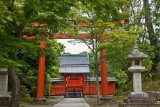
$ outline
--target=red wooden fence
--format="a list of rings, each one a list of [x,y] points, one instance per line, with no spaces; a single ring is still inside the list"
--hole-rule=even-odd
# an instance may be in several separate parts
[[[66,90],[65,89],[66,85],[63,83],[52,83],[52,85],[50,91],[50,95],[65,95],[66,94]]]
[[[66,93],[66,91],[83,91],[83,95],[93,95],[97,94],[96,89],[96,84],[94,83],[90,83],[84,82],[83,86],[81,87],[73,87],[73,84],[76,84],[74,83],[66,88],[66,85],[63,83],[52,83],[51,89],[50,91],[50,95],[65,95]],[[108,91],[106,88],[106,92],[107,90],[109,95],[110,93],[111,95],[115,93],[115,82],[109,82],[108,85]],[[102,94],[101,88],[101,84],[99,87],[100,87],[100,94]],[[77,81],[78,83],[80,82],[78,81]]]

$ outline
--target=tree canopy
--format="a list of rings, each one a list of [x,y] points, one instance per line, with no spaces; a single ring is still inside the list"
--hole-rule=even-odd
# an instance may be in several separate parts
[[[159,0],[143,0],[143,2],[138,0],[77,0],[9,0],[1,0],[0,3],[0,61],[0,67],[10,67],[14,69],[21,82],[21,84],[26,86],[30,91],[29,93],[34,96],[36,88],[38,60],[40,48],[38,43],[43,40],[47,42],[46,55],[46,95],[48,94],[49,86],[50,82],[49,81],[50,77],[59,77],[58,72],[58,60],[59,56],[63,50],[64,46],[49,38],[55,33],[66,33],[70,36],[72,36],[84,43],[90,48],[92,53],[93,59],[91,59],[94,64],[93,64],[92,68],[95,67],[95,74],[99,75],[99,57],[98,55],[101,50],[105,49],[108,53],[102,58],[105,58],[107,62],[109,75],[111,76],[115,76],[123,81],[118,85],[120,86],[124,83],[123,78],[127,78],[126,73],[128,66],[128,62],[126,57],[133,47],[136,38],[140,50],[149,55],[149,58],[145,62],[150,74],[157,74],[160,70],[159,66],[160,62],[160,4]],[[91,36],[87,39],[82,39],[78,38],[78,33],[84,33],[84,32],[89,34]],[[36,39],[32,40],[27,40],[23,38],[23,35],[36,36]],[[37,28],[33,26],[34,23],[43,24],[46,26],[44,27],[37,27]],[[79,24],[77,23],[86,23],[90,26],[84,27],[76,26]],[[99,44],[99,43],[103,36],[108,37],[103,44]],[[120,20],[125,20],[125,24],[121,24]]]
[[[57,32],[57,30],[60,25],[63,21],[62,19],[66,17],[67,12],[69,11],[71,6],[73,6],[74,2],[66,1],[58,1],[35,0],[37,1],[29,0],[1,0],[0,3],[0,41],[1,39],[0,46],[0,63],[1,67],[10,67],[16,71],[19,71],[16,73],[20,80],[21,84],[21,85],[25,85],[31,95],[35,97],[37,85],[37,77],[39,50],[40,50],[39,46],[39,42],[42,40],[46,41],[47,43],[46,55],[47,59],[46,63],[46,71],[45,86],[46,90],[45,91],[46,95],[47,95],[49,91],[50,81],[50,77],[55,77],[60,76],[57,74],[58,70],[58,59],[60,54],[63,49],[62,48],[63,46],[59,44],[54,40],[49,40],[49,36],[54,32]],[[17,89],[16,85],[12,87],[12,94],[13,92],[12,102],[11,106],[17,106],[18,96],[19,95],[14,94],[15,89]],[[36,22],[48,25],[47,26],[46,29],[39,28],[35,29],[32,25]],[[38,36],[38,38],[34,40],[27,40],[23,39],[23,35],[34,36]],[[15,79],[17,78],[13,78],[11,79]],[[18,79],[17,82],[15,83],[18,83]]]

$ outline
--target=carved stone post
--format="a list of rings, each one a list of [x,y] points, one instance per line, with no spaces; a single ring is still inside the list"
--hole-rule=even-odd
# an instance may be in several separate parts
[[[11,97],[8,92],[8,69],[6,68],[0,68],[0,107],[2,106],[6,106],[4,107],[9,106],[11,99]]]

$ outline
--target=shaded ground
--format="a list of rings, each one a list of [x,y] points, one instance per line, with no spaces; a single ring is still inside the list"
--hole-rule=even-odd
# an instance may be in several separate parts
[[[62,100],[64,97],[60,96],[55,96],[53,97],[47,98],[47,100],[44,104],[44,102],[38,102],[40,103],[35,102],[34,103],[32,99],[32,101],[28,101],[28,103],[22,102],[20,103],[20,107],[51,107],[55,104]]]
[[[86,96],[85,98],[86,102],[91,106],[89,107],[124,107],[123,104],[123,99],[127,98],[123,96],[113,96],[111,100],[105,101],[100,100],[98,105],[96,96]],[[62,97],[51,97],[53,98],[48,98],[46,103],[33,103],[35,102],[27,103],[22,103],[21,102],[20,107],[51,107],[55,104],[62,100],[64,98]],[[143,107],[141,106],[131,106],[134,107]],[[160,107],[160,105],[156,106],[154,107]],[[145,107],[147,106],[142,106]]]
[[[90,96],[85,98],[86,102],[91,106],[89,107],[119,107],[118,104],[118,102],[117,101],[119,100],[114,101],[115,100],[104,101],[100,101],[100,104],[97,104],[97,100],[95,96]],[[52,98],[48,98],[46,103],[42,103],[41,101],[41,103],[37,103],[33,102],[27,103],[21,102],[20,107],[51,107],[55,104],[62,100],[64,98],[62,97],[50,97]],[[119,101],[120,104],[122,102],[120,101]]]
[[[112,97],[112,100],[106,101],[100,101],[100,104],[97,104],[97,100],[95,96],[90,96],[92,95],[85,97],[85,99],[91,107],[122,107],[123,102],[124,101],[122,100],[127,98],[127,95],[130,91],[131,93],[132,87],[132,83],[131,83],[127,85],[125,92],[124,91],[116,96],[116,95]],[[24,101],[20,103],[20,107],[53,107],[51,106],[57,103],[63,99],[65,97],[60,96],[62,97],[56,96],[58,97],[54,97],[48,98],[46,103],[37,103],[33,102],[33,99],[32,99],[28,101]],[[156,80],[151,80],[145,79],[147,80],[143,80],[143,90],[146,91],[153,91],[160,92],[160,79]],[[23,103],[26,102],[28,103]],[[121,92],[120,90],[119,92]],[[160,101],[159,102],[160,104]]]
[[[89,103],[91,107],[120,107],[123,103],[124,96],[123,98],[123,96],[113,97],[111,98],[113,99],[107,100],[103,101],[105,100],[100,100],[98,103],[97,100],[96,96],[88,96],[85,98],[88,103],[88,105]]]
[[[84,98],[64,98],[63,100],[53,106],[54,107],[90,107],[90,105],[86,102]]]

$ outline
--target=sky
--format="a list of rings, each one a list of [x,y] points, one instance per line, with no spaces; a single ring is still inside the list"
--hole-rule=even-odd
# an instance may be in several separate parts
[[[75,39],[57,39],[57,42],[64,44],[64,45],[66,48],[65,47],[65,52],[68,52],[72,54],[78,54],[85,51],[89,52],[89,50],[87,46],[83,43],[77,43],[75,44],[67,42]]]

